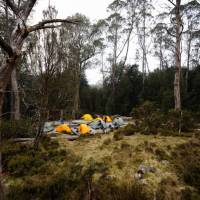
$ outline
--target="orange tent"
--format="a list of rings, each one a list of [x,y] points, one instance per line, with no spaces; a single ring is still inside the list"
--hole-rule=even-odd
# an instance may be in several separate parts
[[[90,131],[90,128],[85,124],[80,124],[79,128],[78,126],[78,131],[79,131],[81,135],[88,135]]]
[[[105,122],[112,122],[112,120],[110,116],[104,116],[103,119]]]
[[[66,124],[62,124],[58,126],[55,128],[55,130],[56,132],[61,133],[71,133],[72,132],[70,127]]]

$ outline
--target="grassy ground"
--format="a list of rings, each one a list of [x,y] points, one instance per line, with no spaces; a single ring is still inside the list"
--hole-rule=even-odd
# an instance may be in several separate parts
[[[155,173],[146,173],[143,180],[150,190],[156,190],[158,187],[161,180],[167,177],[170,177],[178,181],[178,177],[172,165],[167,161],[171,156],[171,154],[176,147],[187,142],[189,138],[179,137],[172,137],[144,135],[124,136],[118,140],[113,139],[113,133],[107,135],[96,136],[89,138],[83,138],[79,140],[71,142],[64,139],[57,139],[63,148],[71,149],[74,153],[82,158],[83,165],[86,166],[91,159],[98,163],[103,163],[109,167],[109,177],[116,179],[118,183],[127,183],[132,181],[140,165],[152,166],[156,169]],[[183,183],[179,182],[180,189]]]
[[[55,199],[84,200],[88,199],[92,200],[151,200],[155,199],[162,200],[196,200],[200,199],[198,193],[200,182],[200,177],[198,176],[199,168],[200,139],[189,137],[141,135],[135,135],[127,136],[110,133],[110,134],[91,136],[81,138],[75,141],[69,141],[62,137],[54,139],[54,142],[46,141],[41,143],[41,147],[37,152],[26,149],[28,147],[17,147],[16,150],[9,150],[7,161],[8,170],[7,174],[8,199]],[[145,173],[142,179],[136,179],[136,173],[141,165],[154,167],[154,171]],[[18,156],[17,160],[14,152],[16,152]]]

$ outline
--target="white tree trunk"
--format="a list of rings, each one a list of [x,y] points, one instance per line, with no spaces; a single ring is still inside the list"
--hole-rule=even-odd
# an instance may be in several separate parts
[[[180,86],[181,76],[181,46],[181,23],[180,8],[181,0],[176,0],[176,42],[175,59],[175,71],[174,88],[174,92],[175,106],[175,110],[181,110],[181,94],[180,90],[181,90]]]
[[[12,91],[14,99],[12,111],[13,112],[13,116],[14,120],[19,120],[20,118],[20,97],[19,92],[17,79],[17,75],[16,68],[14,68],[11,75],[11,81]]]

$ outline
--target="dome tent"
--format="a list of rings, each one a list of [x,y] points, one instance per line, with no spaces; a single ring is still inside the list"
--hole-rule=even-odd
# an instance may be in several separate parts
[[[110,116],[104,116],[103,119],[107,124],[108,121],[108,123],[112,122],[112,120]]]
[[[62,124],[58,126],[55,128],[55,130],[56,132],[61,133],[71,133],[72,131],[70,127],[66,124]]]
[[[92,121],[93,119],[93,117],[89,114],[85,114],[80,118],[86,121]]]
[[[77,130],[79,130],[77,131],[81,134],[79,135],[88,135],[89,134],[91,129],[90,128],[90,127],[85,124],[80,124],[80,125]]]

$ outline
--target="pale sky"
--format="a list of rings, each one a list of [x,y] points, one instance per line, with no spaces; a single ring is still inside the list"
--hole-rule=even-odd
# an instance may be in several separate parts
[[[58,11],[58,18],[65,18],[72,15],[76,13],[80,13],[85,15],[90,18],[91,22],[94,22],[99,19],[104,18],[108,15],[107,14],[106,10],[108,6],[112,1],[113,0],[50,0],[51,6],[52,5],[54,5]],[[38,4],[34,7],[35,12],[33,14],[33,21],[36,22],[40,21],[42,18],[42,11],[48,7],[49,1],[49,0],[38,0]],[[99,70],[98,68],[96,69],[90,69],[86,70],[86,74],[89,84],[96,84],[96,83],[101,81],[102,79],[102,75]]]
[[[72,15],[76,13],[80,13],[85,15],[93,22],[97,21],[99,19],[105,18],[109,15],[106,11],[108,6],[113,0],[60,0],[50,0],[50,4],[55,6],[58,11],[58,18],[65,18]],[[100,72],[100,66],[93,66],[97,68],[94,68],[86,70],[86,74],[89,84],[94,84],[98,83],[102,81],[102,75]],[[33,14],[33,20],[35,23],[41,20],[42,18],[42,11],[47,8],[49,4],[49,0],[38,0],[38,4],[35,7],[35,11]],[[128,58],[127,63],[135,64],[135,51],[132,50],[136,50],[135,46],[137,42],[135,37],[131,44],[132,45],[130,49]],[[152,70],[159,66],[158,63],[158,59],[151,55],[148,55],[148,61]],[[166,0],[154,0],[156,5],[157,11],[163,8],[158,5],[161,3],[169,2]]]

